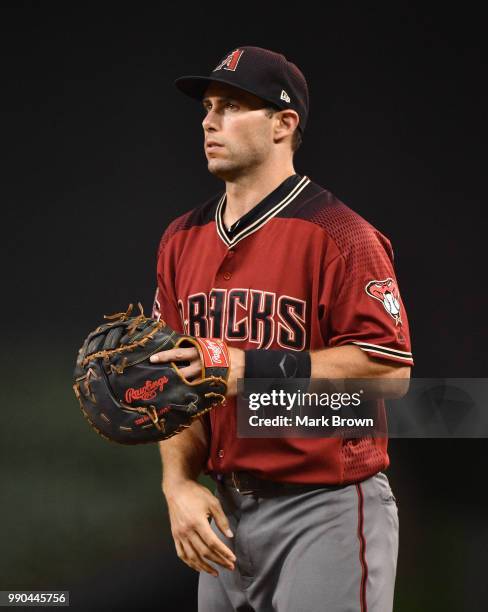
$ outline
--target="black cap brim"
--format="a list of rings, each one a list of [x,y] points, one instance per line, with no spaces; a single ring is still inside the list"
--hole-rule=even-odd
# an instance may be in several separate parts
[[[199,76],[183,76],[174,81],[175,86],[183,93],[197,100],[202,100],[205,92],[212,80],[207,77]]]
[[[266,99],[251,89],[245,88],[232,82],[232,81],[220,78],[212,78],[200,76],[183,76],[174,81],[175,86],[183,93],[194,99],[201,101],[209,85],[214,82],[226,84],[257,96],[275,106],[278,106],[276,102]]]

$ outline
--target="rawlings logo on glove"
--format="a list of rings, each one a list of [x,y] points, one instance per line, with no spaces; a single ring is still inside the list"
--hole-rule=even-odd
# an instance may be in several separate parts
[[[130,388],[126,391],[125,400],[127,403],[131,403],[135,399],[155,399],[157,391],[163,391],[165,382],[168,382],[168,378],[164,376],[154,381],[147,380],[144,386],[138,389]]]
[[[84,415],[95,430],[104,437],[123,444],[134,444],[155,442],[166,439],[182,431],[196,418],[225,401],[230,362],[226,344],[218,339],[198,338],[179,334],[167,326],[164,321],[145,317],[141,304],[139,316],[130,316],[133,308],[132,303],[126,312],[104,317],[111,321],[98,327],[87,336],[79,352],[74,373],[75,382],[73,387]],[[201,362],[201,375],[197,380],[187,381],[174,363],[157,364],[150,361],[150,355],[177,347],[196,347],[199,353]]]

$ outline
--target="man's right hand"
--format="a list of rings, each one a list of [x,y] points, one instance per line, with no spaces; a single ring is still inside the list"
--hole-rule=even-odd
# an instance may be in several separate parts
[[[218,572],[206,561],[210,560],[229,570],[234,570],[236,558],[232,551],[219,539],[210,526],[208,518],[213,517],[217,526],[223,534],[229,537],[233,537],[227,518],[218,499],[204,486],[193,480],[185,480],[184,482],[165,486],[163,490],[168,506],[172,532],[178,557],[196,571],[205,571],[214,576],[218,576]]]

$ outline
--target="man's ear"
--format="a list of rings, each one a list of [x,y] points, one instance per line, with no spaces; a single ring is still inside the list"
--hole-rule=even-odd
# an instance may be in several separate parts
[[[273,118],[275,121],[275,141],[279,141],[288,136],[293,134],[299,122],[299,117],[297,111],[284,109],[276,113]]]

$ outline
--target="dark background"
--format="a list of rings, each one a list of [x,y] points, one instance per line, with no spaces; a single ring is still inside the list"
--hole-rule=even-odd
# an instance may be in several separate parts
[[[161,472],[157,448],[120,448],[97,437],[83,420],[71,389],[72,366],[82,338],[107,314],[140,300],[149,313],[155,286],[156,248],[167,222],[223,188],[207,171],[203,152],[200,107],[177,92],[172,81],[183,74],[207,74],[227,51],[247,43],[280,51],[302,68],[309,82],[312,107],[303,145],[296,157],[296,170],[323,185],[385,233],[393,242],[398,280],[410,320],[416,377],[483,377],[487,376],[485,176],[486,58],[480,43],[485,36],[483,20],[466,4],[449,13],[397,4],[394,8],[317,8],[271,4],[158,5],[21,3],[2,11],[1,26],[4,169],[2,182],[4,322],[2,360],[3,422],[1,430],[0,589],[71,589],[72,608],[195,610],[197,575],[176,558],[160,486]],[[395,611],[485,610],[488,531],[484,489],[487,440],[391,440],[389,477],[400,507],[400,546]]]

